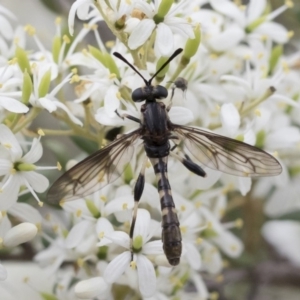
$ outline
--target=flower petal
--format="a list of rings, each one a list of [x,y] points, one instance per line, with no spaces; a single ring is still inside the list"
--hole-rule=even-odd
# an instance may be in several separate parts
[[[92,223],[91,222],[86,220],[82,220],[82,221],[78,223],[74,226],[72,228],[69,232],[67,237],[65,241],[65,244],[66,248],[70,249],[76,247],[82,241],[86,234],[87,230],[91,227]]]
[[[2,264],[0,264],[0,281],[4,281],[7,277],[7,272],[5,268],[4,268]]]
[[[0,106],[11,112],[18,113],[25,113],[29,111],[29,108],[25,105],[19,101],[15,99],[8,97],[1,96],[0,99]]]
[[[142,255],[137,255],[137,268],[139,285],[139,289],[143,297],[150,297],[154,295],[156,291],[156,278],[155,271],[153,265],[150,261],[149,259]]]
[[[7,128],[4,124],[0,124],[0,144],[9,150],[12,154],[12,158],[14,161],[20,159],[22,155],[23,152],[20,146],[18,141],[15,136],[8,127]]]
[[[137,27],[133,30],[128,40],[128,45],[130,49],[134,50],[136,49],[145,43],[150,36],[156,26],[153,20],[149,19],[145,19],[141,21],[140,22]]]
[[[34,138],[33,142],[32,143],[31,148],[28,153],[27,153],[23,156],[22,161],[28,163],[34,163],[40,159],[43,153],[43,149],[41,144],[39,140],[39,139]]]
[[[129,251],[125,251],[116,257],[109,263],[104,272],[103,276],[107,283],[112,283],[116,282],[119,277],[123,274],[127,267],[129,267],[130,262],[131,258],[131,254]]]
[[[220,115],[223,128],[228,132],[229,136],[233,136],[236,132],[238,129],[240,125],[240,116],[238,111],[236,107],[231,103],[225,103],[227,104],[223,104],[221,108],[221,115]]]
[[[81,281],[75,285],[75,292],[76,296],[80,299],[88,299],[95,298],[101,295],[107,291],[108,286],[107,284],[102,277],[93,277],[95,278],[90,278],[86,280]]]
[[[171,27],[169,27],[163,23],[161,23],[157,26],[156,33],[157,33],[156,36],[155,47],[159,52],[161,55],[162,56],[169,56],[173,50],[174,46],[174,41],[173,34],[170,28]]]
[[[28,182],[36,192],[41,193],[45,191],[48,188],[49,184],[49,180],[43,175],[33,171],[28,171],[30,172],[21,172],[21,176],[23,176]]]

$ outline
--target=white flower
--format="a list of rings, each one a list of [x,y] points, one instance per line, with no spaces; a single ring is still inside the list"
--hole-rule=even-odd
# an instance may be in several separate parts
[[[72,113],[64,103],[55,98],[55,96],[65,83],[69,82],[71,77],[73,74],[71,73],[54,88],[51,92],[46,94],[46,95],[41,97],[39,94],[39,88],[42,80],[46,73],[51,71],[49,64],[35,64],[32,69],[33,73],[33,92],[29,100],[31,104],[35,107],[43,108],[47,110],[51,113],[59,108],[65,111],[71,120],[76,124],[82,126],[82,122],[72,114]]]
[[[81,281],[75,285],[75,293],[78,298],[83,299],[89,299],[97,297],[97,299],[107,299],[107,293],[108,285],[104,280],[102,277],[96,277]]]
[[[262,233],[265,239],[283,256],[289,259],[294,265],[300,266],[300,255],[299,251],[300,247],[300,222],[285,220],[287,221],[269,221],[263,226]]]
[[[37,233],[37,228],[34,224],[26,222],[24,222],[11,228],[4,236],[3,239],[3,245],[6,247],[14,247],[18,245],[29,241],[35,237]]]
[[[0,107],[1,107],[11,112],[18,113],[25,113],[29,111],[29,108],[18,100],[16,100],[21,98],[21,92],[17,90],[21,87],[22,81],[16,74],[14,65],[10,65],[6,64],[6,65],[0,68]]]
[[[133,261],[131,261],[130,242],[129,236],[125,233],[116,231],[108,237],[115,243],[128,249],[128,250],[115,257],[109,264],[105,270],[104,275],[104,279],[109,283],[115,283],[121,275],[130,267],[134,269],[137,268],[139,289],[143,297],[150,297],[156,292],[156,279],[154,267],[146,255],[158,255],[163,253],[161,241],[149,241],[153,234],[155,228],[151,227],[151,220],[149,212],[143,209],[138,209],[138,212],[134,230],[133,243],[134,252]],[[136,244],[139,244],[139,249],[134,248]]]
[[[175,16],[180,10],[185,1],[182,1],[178,4],[173,6],[170,10],[164,17],[163,21],[156,24],[153,18],[157,13],[161,0],[155,0],[155,4],[152,5],[144,1],[136,1],[135,7],[141,10],[148,17],[138,22],[132,31],[128,40],[128,45],[130,49],[134,50],[141,46],[148,40],[154,29],[156,29],[155,49],[156,53],[165,56],[169,56],[174,49],[174,33],[178,33],[182,36],[186,38],[194,38],[194,34],[193,30],[192,25],[182,18]],[[137,21],[131,19],[131,23],[133,21]]]
[[[0,187],[0,206],[1,210],[6,210],[16,202],[21,186],[25,185],[40,204],[40,201],[35,192],[44,192],[50,183],[46,177],[34,171],[36,170],[47,169],[53,169],[57,167],[38,167],[33,164],[41,158],[43,149],[40,143],[39,139],[34,139],[32,143],[30,151],[23,156],[23,152],[16,138],[9,128],[2,124],[0,126],[0,143],[4,151],[0,152],[0,175],[5,177],[4,178]]]
[[[7,271],[6,270],[2,264],[0,264],[0,281],[2,281],[6,279],[7,277]]]

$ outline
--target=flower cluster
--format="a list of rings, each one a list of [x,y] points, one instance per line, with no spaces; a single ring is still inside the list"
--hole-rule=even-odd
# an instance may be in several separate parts
[[[56,31],[51,52],[39,40],[35,28],[30,25],[14,27],[15,16],[4,8],[0,7],[0,56],[0,217],[0,248],[7,251],[38,236],[32,246],[35,252],[34,260],[51,281],[50,289],[37,291],[43,299],[117,299],[118,294],[128,298],[163,299],[177,298],[212,299],[201,274],[215,279],[224,267],[223,255],[232,259],[239,257],[244,249],[243,242],[230,229],[242,227],[243,219],[230,220],[225,216],[242,196],[266,199],[265,213],[272,218],[299,209],[298,188],[300,157],[298,153],[300,140],[299,120],[300,74],[297,70],[300,54],[285,56],[283,47],[293,35],[273,19],[293,5],[291,1],[271,12],[266,0],[251,0],[246,7],[235,1],[200,0],[194,1],[155,0],[151,2],[139,0],[76,0],[70,9],[68,23],[70,35],[62,35],[61,18],[55,20]],[[54,166],[36,166],[43,153],[43,136],[70,136],[83,153],[74,161],[62,154],[61,148],[48,145],[67,170],[83,157],[106,145],[116,127],[122,132],[130,132],[138,125],[122,115],[130,115],[139,119],[142,104],[133,102],[130,93],[144,84],[140,76],[124,63],[113,56],[113,52],[120,52],[147,80],[156,72],[174,51],[183,47],[183,53],[158,74],[153,81],[173,91],[163,102],[170,108],[169,115],[171,122],[182,125],[190,123],[208,130],[258,147],[275,156],[281,163],[283,171],[279,176],[254,180],[249,177],[237,177],[204,167],[207,177],[201,178],[190,172],[177,160],[170,156],[168,175],[179,220],[183,247],[180,265],[172,268],[163,251],[161,236],[160,199],[153,169],[146,163],[145,172],[146,182],[139,205],[132,241],[130,237],[130,227],[134,210],[133,189],[144,160],[139,141],[128,157],[128,167],[124,173],[102,189],[72,201],[60,202],[60,208],[48,204],[44,194],[49,186],[50,169],[60,169],[60,164]],[[299,236],[299,223],[287,221],[273,221],[265,224],[262,235],[292,261],[299,263],[300,254],[285,249],[277,239],[288,240],[284,232]],[[51,114],[59,123],[59,129],[48,129],[43,122],[37,130],[31,123],[41,115]],[[103,20],[117,39],[113,42],[103,43],[96,25]],[[82,46],[88,33],[92,33],[95,41],[93,45]],[[26,49],[26,38],[34,39],[37,50]],[[75,29],[75,16],[86,22],[80,30]],[[4,263],[0,267],[0,280],[5,280],[7,274]],[[187,80],[188,86],[181,87],[177,80],[178,76]],[[275,237],[273,233],[278,225],[283,233]],[[193,292],[184,289],[191,281],[194,287]],[[40,207],[35,206],[31,199],[36,199]]]

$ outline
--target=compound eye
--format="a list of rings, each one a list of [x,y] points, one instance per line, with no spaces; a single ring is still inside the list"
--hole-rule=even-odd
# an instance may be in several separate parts
[[[167,98],[168,94],[168,92],[166,88],[162,86],[158,85],[159,86],[155,86],[153,91],[154,97],[154,98],[158,99],[162,99]]]
[[[140,102],[145,100],[146,99],[145,97],[145,93],[143,89],[142,88],[139,88],[135,89],[132,93],[132,100],[135,102]]]

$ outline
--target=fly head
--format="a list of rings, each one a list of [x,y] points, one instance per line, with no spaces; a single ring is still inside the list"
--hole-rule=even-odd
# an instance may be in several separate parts
[[[154,101],[166,98],[168,96],[168,92],[166,88],[162,86],[158,85],[157,86],[147,85],[147,86],[140,88],[135,89],[132,94],[132,100],[135,102],[139,102],[143,101],[154,102]]]

